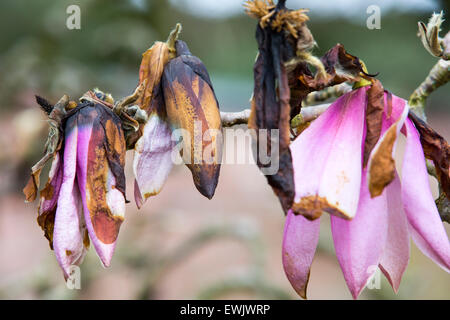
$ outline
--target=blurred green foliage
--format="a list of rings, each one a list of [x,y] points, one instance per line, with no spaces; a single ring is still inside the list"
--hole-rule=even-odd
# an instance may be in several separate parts
[[[247,106],[252,89],[252,66],[256,53],[254,34],[256,21],[243,14],[225,19],[211,19],[194,16],[165,0],[119,1],[93,0],[32,1],[18,0],[1,0],[0,8],[0,112],[11,111],[11,106],[23,106],[23,95],[28,97],[35,93],[39,93],[55,101],[65,92],[75,99],[88,89],[97,86],[103,90],[111,92],[116,98],[130,93],[136,85],[141,54],[156,40],[164,40],[177,21],[181,22],[184,28],[181,38],[188,43],[193,53],[201,58],[210,71],[222,108],[226,110],[237,110]],[[386,88],[406,98],[424,78],[436,60],[425,51],[416,35],[418,20],[427,21],[430,11],[420,15],[394,12],[382,13],[381,30],[369,30],[365,24],[366,12],[361,12],[362,18],[354,21],[341,18],[317,17],[312,10],[309,25],[319,46],[315,53],[320,55],[337,43],[343,43],[348,51],[364,60],[372,74],[378,72]],[[75,3],[81,7],[81,30],[70,30],[66,28],[66,7]],[[448,90],[442,89],[435,93],[430,101],[437,107],[444,107],[449,97]]]

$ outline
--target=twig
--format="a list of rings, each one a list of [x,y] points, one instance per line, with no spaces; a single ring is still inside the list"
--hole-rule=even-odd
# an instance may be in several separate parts
[[[426,78],[412,94],[409,99],[409,104],[413,112],[419,117],[426,122],[425,108],[426,100],[429,95],[434,91],[440,87],[446,84],[450,79],[450,61],[440,59],[433,67],[430,72]]]
[[[224,127],[230,127],[234,125],[245,124],[247,124],[249,116],[250,116],[250,109],[245,109],[239,112],[221,112],[220,114],[223,128]]]
[[[316,91],[309,94],[307,96],[303,101],[302,104],[304,106],[309,106],[315,104],[319,102],[323,102],[329,99],[339,97],[346,93],[351,91],[352,90],[352,86],[345,82],[338,85],[332,86],[320,91]]]
[[[250,109],[245,109],[239,112],[221,112],[222,127],[228,127],[239,124],[246,124],[250,115]],[[318,105],[307,107],[302,108],[301,112],[301,116],[304,122],[308,122],[314,120],[326,110],[331,104],[321,104]]]

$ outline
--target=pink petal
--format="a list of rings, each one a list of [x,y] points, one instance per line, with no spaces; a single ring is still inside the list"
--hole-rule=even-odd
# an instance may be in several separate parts
[[[293,210],[312,219],[320,215],[323,211],[350,219],[355,216],[358,203],[361,179],[362,161],[362,152],[361,148],[364,130],[364,117],[366,101],[366,88],[364,87],[346,94],[337,100],[317,119],[304,131],[299,135],[291,145],[291,149],[294,168],[294,178],[296,185],[296,194]]]
[[[144,199],[142,198],[142,194],[140,190],[136,180],[134,182],[134,195],[136,206],[140,209],[144,203]]]
[[[419,135],[412,122],[408,118],[405,124],[407,138],[402,173],[402,194],[404,209],[406,213],[410,227],[410,232],[415,243],[424,254],[430,258],[442,268],[448,272],[450,271],[450,243],[437,209],[429,186],[428,177],[423,150],[420,141]]]
[[[174,143],[171,139],[172,130],[168,124],[155,113],[153,113],[144,127],[144,131],[142,137],[136,142],[135,149],[135,154],[133,167],[136,179],[135,184],[135,201],[139,209],[144,201],[151,196],[158,194],[161,190],[172,168],[173,164],[171,156]]]
[[[53,245],[56,257],[63,271],[66,279],[71,273],[70,266],[81,263],[82,258],[85,253],[85,248],[83,244],[83,235],[82,231],[84,224],[82,220],[82,209],[80,203],[80,198],[78,188],[75,184],[77,152],[77,132],[76,119],[68,119],[66,128],[71,128],[66,133],[64,147],[63,181],[59,195],[55,219],[53,238]]]
[[[395,292],[397,292],[401,281],[402,276],[408,264],[410,255],[410,241],[406,216],[403,207],[400,180],[397,174],[395,178],[386,188],[385,194],[386,194],[388,206],[388,230],[385,249],[379,265],[382,272],[383,272],[393,288]]]
[[[87,183],[87,175],[90,170],[90,166],[94,165],[95,160],[89,159],[89,154],[90,148],[94,148],[99,145],[92,139],[96,139],[93,135],[93,127],[92,123],[79,127],[78,140],[78,184],[80,189],[83,205],[86,224],[90,238],[99,257],[105,267],[109,267],[115,248],[118,228],[106,212],[94,211],[89,210],[90,205],[95,209],[100,207],[95,202],[99,199],[103,202],[106,198],[106,205],[113,217],[118,217],[123,220],[125,208],[125,200],[123,195],[118,189],[113,187],[116,182],[114,176],[108,166],[106,176],[106,186],[103,185],[96,191],[105,194],[91,193]],[[102,217],[94,228],[93,219],[98,217]],[[102,161],[104,166],[108,165],[104,158],[97,161]],[[95,134],[100,135],[97,131]],[[112,240],[108,239],[112,236]]]
[[[380,138],[376,144],[370,155],[368,163],[368,180],[369,190],[372,197],[379,196],[387,185],[394,179],[396,172],[394,157],[396,144],[398,138],[402,127],[408,114],[409,108],[405,100],[391,95],[390,101],[392,108],[392,114],[388,119],[385,112],[383,115],[382,128],[382,133]],[[385,108],[387,108],[387,101],[385,101]]]
[[[283,266],[287,277],[294,289],[300,296],[306,299],[306,293],[310,272],[311,265],[313,260],[319,238],[320,223],[320,219],[310,221],[300,215],[295,216],[291,209],[288,213],[285,224],[282,253]]]
[[[366,177],[366,171],[364,171],[362,177],[360,197],[356,216],[351,220],[346,220],[335,216],[331,216],[331,225],[336,254],[348,286],[354,299],[358,299],[357,298],[371,276],[376,272],[385,244],[387,234],[388,212],[386,194],[384,193],[380,196],[372,199],[367,186]]]

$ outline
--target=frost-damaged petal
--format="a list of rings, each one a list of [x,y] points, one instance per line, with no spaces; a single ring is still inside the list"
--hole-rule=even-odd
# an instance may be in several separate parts
[[[362,176],[360,196],[357,213],[355,217],[349,221],[335,216],[331,216],[331,226],[336,254],[348,286],[354,299],[358,299],[357,298],[371,276],[375,273],[384,249],[387,234],[388,212],[386,194],[373,199],[370,196],[366,180],[366,171],[365,169]]]
[[[395,292],[397,292],[401,281],[402,276],[408,264],[410,255],[410,241],[407,222],[406,215],[403,209],[400,180],[397,174],[395,178],[386,188],[385,194],[387,198],[388,212],[388,230],[386,244],[379,266],[381,270],[389,281]]]
[[[169,48],[166,43],[157,41],[153,44],[154,45],[143,53],[139,73],[139,84],[145,83],[144,94],[137,102],[141,109],[149,112],[151,108],[151,101],[154,95],[154,90],[159,86],[164,68],[169,60]]]
[[[85,250],[82,231],[83,226],[79,192],[76,183],[77,145],[77,139],[78,131],[76,117],[72,117],[67,122],[64,148],[63,169],[63,179],[59,195],[55,219],[53,237],[53,243],[55,254],[59,264],[63,270],[66,279],[71,273],[70,267],[75,264],[80,263]]]
[[[385,94],[384,89],[379,80],[374,79],[372,84],[370,88],[367,92],[368,101],[366,111],[365,120],[366,130],[364,146],[363,153],[363,165],[365,169],[369,156],[379,139],[381,135],[383,115],[384,107],[385,109],[384,98]]]
[[[407,138],[402,173],[402,196],[404,208],[409,222],[411,235],[416,244],[423,253],[448,272],[450,271],[450,244],[448,238],[437,209],[429,186],[428,177],[423,150],[420,141],[419,135],[411,120],[407,119],[405,125]]]
[[[173,165],[171,155],[174,144],[171,138],[172,131],[169,125],[154,112],[150,117],[144,128],[142,137],[136,142],[133,168],[136,179],[135,184],[135,200],[139,209],[145,200],[151,196],[158,194],[162,188],[165,181]]]
[[[177,57],[169,61],[164,69],[162,81],[164,92],[164,98],[169,122],[175,129],[184,129],[187,133],[183,137],[183,158],[191,171],[194,183],[199,192],[209,199],[213,197],[218,181],[222,156],[222,129],[218,102],[207,71],[201,60],[191,54],[183,41],[178,40],[176,43]]]
[[[415,127],[419,133],[421,142],[425,157],[433,161],[436,171],[439,183],[448,200],[450,200],[450,147],[446,140],[422,120],[410,112],[408,117],[412,120]]]
[[[115,156],[107,156],[111,149],[121,150],[125,144],[123,137],[117,136],[115,140],[110,137],[115,126],[114,115],[99,105],[94,107],[87,107],[80,110],[78,117],[79,124],[78,143],[78,170],[77,177],[82,199],[87,229],[96,251],[104,266],[108,267],[112,258],[120,226],[124,218],[125,204],[125,199],[115,171],[123,171],[122,161],[112,162]],[[119,154],[115,157],[122,158],[125,152],[123,150],[123,155]],[[113,162],[116,167],[112,167]]]
[[[364,112],[366,101],[366,89],[364,87],[344,95],[337,100],[316,120],[304,131],[298,136],[291,146],[294,168],[294,175],[296,194],[293,207],[294,211],[311,219],[317,218],[324,211],[334,215],[352,219],[356,212],[359,196],[362,165],[362,153],[361,149],[364,127]]]
[[[389,120],[386,120],[386,114],[383,115],[382,136],[378,141],[370,155],[368,165],[368,183],[371,196],[374,197],[381,195],[384,189],[395,177],[395,166],[394,155],[396,142],[404,122],[408,114],[409,108],[405,100],[394,96],[392,96],[390,102],[392,106],[392,114]],[[386,128],[387,124],[391,127]]]
[[[319,239],[320,219],[313,221],[308,221],[305,217],[293,214],[292,210],[289,210],[285,224],[282,253],[283,266],[287,277],[294,289],[302,298],[306,299],[307,286],[309,279],[311,266]]]
[[[54,157],[50,171],[48,180],[45,186],[40,193],[40,200],[37,221],[44,232],[46,237],[49,241],[50,248],[53,248],[53,231],[58,198],[63,178],[63,167],[59,152],[57,152]]]

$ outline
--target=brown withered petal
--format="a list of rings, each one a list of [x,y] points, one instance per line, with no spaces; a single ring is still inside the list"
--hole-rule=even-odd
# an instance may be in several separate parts
[[[443,192],[440,192],[439,196],[436,200],[436,205],[437,207],[442,221],[444,221],[450,224],[450,201]]]
[[[379,139],[372,148],[371,152],[367,154],[368,158],[367,162],[368,174],[367,178],[369,187],[370,194],[372,198],[379,196],[383,193],[384,188],[392,182],[396,175],[396,171],[394,157],[394,150],[401,130],[407,117],[409,109],[406,101],[391,94],[383,91],[383,94],[386,98],[388,105],[392,104],[392,112],[395,108],[395,115],[391,117],[383,117],[383,121],[391,123],[384,131],[382,129]],[[389,113],[390,107],[384,109]]]
[[[49,115],[53,109],[53,106],[49,101],[42,97],[41,96],[35,95],[36,102],[38,103],[38,104],[43,110],[47,115]]]
[[[426,123],[416,116],[413,112],[409,112],[409,117],[413,122],[420,135],[420,140],[424,151],[425,157],[433,161],[439,182],[443,191],[448,199],[450,200],[450,174],[449,170],[450,162],[450,148],[446,140]]]
[[[363,165],[366,166],[371,152],[380,138],[382,126],[382,116],[384,108],[384,89],[380,81],[374,79],[371,87],[367,92],[367,96],[368,100],[367,104],[365,117],[366,127],[366,135],[364,145]]]
[[[292,86],[297,91],[304,92],[303,99],[310,92],[322,90],[326,87],[336,85],[347,81],[354,82],[360,80],[360,74],[364,72],[363,67],[360,61],[357,57],[350,54],[346,51],[343,45],[337,44],[327,52],[325,54],[321,59],[327,73],[326,77],[314,77],[306,64],[301,65],[296,68],[290,78],[298,79],[298,81],[293,80]]]
[[[26,202],[31,202],[35,200],[37,195],[38,190],[40,181],[40,174],[42,170],[43,169],[39,169],[36,171],[32,172],[30,177],[26,186],[24,187],[23,192],[26,198]]]
[[[294,196],[294,188],[292,160],[289,148],[290,138],[290,119],[291,115],[289,82],[284,63],[295,56],[295,42],[291,36],[283,31],[278,32],[270,27],[263,28],[258,23],[256,34],[259,52],[254,68],[254,88],[251,112],[248,128],[258,130],[267,128],[267,154],[277,154],[272,152],[272,148],[278,148],[278,159],[271,159],[271,163],[263,165],[260,159],[260,153],[258,149],[257,164],[260,169],[272,166],[274,160],[279,162],[279,169],[277,173],[265,176],[278,197],[285,212],[291,207]],[[271,129],[279,129],[279,145],[271,145]],[[260,135],[258,134],[255,143],[258,148],[262,147],[260,143]]]
[[[141,99],[136,102],[140,107],[142,109],[148,112],[151,112],[151,102],[156,93],[155,90],[158,90],[163,72],[165,66],[169,60],[169,48],[166,43],[157,41],[152,47],[146,51],[143,55],[139,72],[139,84],[145,83],[144,93]]]
[[[185,161],[193,176],[194,183],[199,192],[208,198],[213,197],[218,181],[222,151],[221,121],[218,103],[207,71],[201,60],[191,54],[186,44],[182,41],[178,40],[176,44],[177,57],[169,61],[164,70],[162,84],[167,115],[169,123],[176,129],[180,128],[186,130],[190,137],[183,138],[183,152],[189,152],[191,156],[184,156]],[[201,135],[201,141],[198,141],[198,135]],[[197,127],[201,125],[201,131]],[[205,150],[209,151],[208,155]]]
[[[44,188],[40,192],[40,200],[39,204],[37,222],[44,232],[45,237],[49,240],[50,249],[53,249],[53,232],[55,220],[55,216],[57,207],[57,202],[63,178],[63,172],[62,161],[59,152],[54,156],[49,174],[48,180]]]

